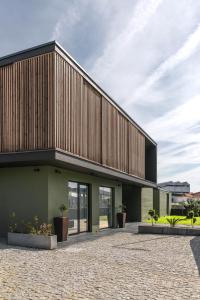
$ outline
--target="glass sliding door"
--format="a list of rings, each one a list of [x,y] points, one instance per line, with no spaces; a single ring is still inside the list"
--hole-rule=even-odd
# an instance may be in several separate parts
[[[112,197],[112,188],[104,187],[100,187],[99,190],[99,229],[112,227],[112,208],[113,204]]]
[[[69,182],[68,185],[68,220],[69,218],[68,230],[69,234],[73,234],[78,233],[78,183],[74,182]]]
[[[69,228],[69,234],[74,234],[82,232],[88,231],[88,186],[84,184],[81,184],[77,182],[69,182],[68,185],[68,208]]]
[[[79,194],[80,212],[80,216],[79,220],[80,225],[79,230],[80,232],[84,232],[88,231],[88,186],[86,185],[80,184],[79,187]]]

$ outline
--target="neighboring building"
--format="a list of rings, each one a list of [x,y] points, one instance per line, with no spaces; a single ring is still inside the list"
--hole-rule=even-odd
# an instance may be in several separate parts
[[[187,182],[182,182],[176,181],[178,182],[168,181],[170,182],[159,183],[158,186],[163,189],[167,191],[172,193],[172,202],[175,203],[187,201],[187,199],[192,197],[190,194],[190,184]]]
[[[194,192],[196,193],[191,193],[193,199],[198,200],[200,200],[200,192]]]
[[[153,193],[157,186],[157,146],[154,140],[119,107],[88,75],[67,53],[57,42],[51,42],[7,56],[0,59],[0,203],[0,235],[7,235],[10,213],[15,212],[18,220],[31,221],[36,214],[43,221],[52,222],[54,217],[59,214],[59,206],[64,203],[68,206],[69,227],[69,233],[77,233],[85,231],[97,232],[100,228],[116,226],[116,215],[122,202],[127,206],[127,220],[132,221],[140,221],[147,217],[147,210],[153,207]]]

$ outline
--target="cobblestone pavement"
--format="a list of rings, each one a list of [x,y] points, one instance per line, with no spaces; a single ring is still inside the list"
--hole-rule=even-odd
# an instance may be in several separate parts
[[[115,300],[120,299],[200,299],[200,281],[198,264],[200,269],[200,237],[167,236],[134,234],[135,227],[129,224],[125,230],[108,230],[94,236],[90,235],[70,238],[70,241],[58,249],[52,251],[28,249],[8,246],[4,243],[0,243],[0,299],[67,299],[110,299]]]

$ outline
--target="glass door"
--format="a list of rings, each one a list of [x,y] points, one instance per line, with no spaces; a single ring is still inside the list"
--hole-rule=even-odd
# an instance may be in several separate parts
[[[77,182],[69,182],[68,185],[68,206],[69,230],[69,234],[74,234],[82,232],[88,231],[88,186],[84,184],[81,184]]]
[[[88,231],[88,186],[86,185],[80,184],[79,187],[79,202],[80,206],[79,211],[80,211],[79,220],[79,230],[80,232],[84,232]]]
[[[73,234],[78,233],[78,183],[74,182],[69,182],[68,185],[68,217],[69,221],[68,226],[68,230],[69,234]]]
[[[112,207],[113,203],[112,198],[112,189],[110,188],[104,187],[100,187],[99,190],[99,229],[112,227]]]

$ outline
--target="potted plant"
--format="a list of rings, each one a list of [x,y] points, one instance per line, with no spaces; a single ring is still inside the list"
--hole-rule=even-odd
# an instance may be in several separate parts
[[[8,244],[11,245],[15,245],[25,247],[38,248],[42,249],[46,249],[48,250],[57,248],[57,236],[52,234],[52,224],[43,223],[39,223],[39,219],[36,215],[33,223],[29,222],[25,223],[24,221],[19,224],[16,223],[15,218],[15,213],[12,213],[12,218],[9,226],[8,239]]]
[[[120,213],[119,211],[117,214],[117,219],[118,227],[121,228],[125,228],[126,218],[126,213],[125,209],[126,211],[126,206],[122,204],[122,205],[119,206]]]
[[[59,208],[61,215],[62,216],[56,217],[54,219],[54,225],[55,233],[57,236],[58,243],[59,242],[67,240],[68,230],[68,219],[66,215],[65,215],[67,211],[67,208],[63,203]]]

